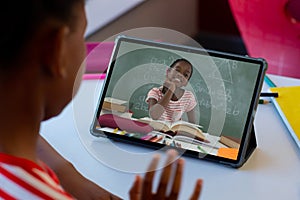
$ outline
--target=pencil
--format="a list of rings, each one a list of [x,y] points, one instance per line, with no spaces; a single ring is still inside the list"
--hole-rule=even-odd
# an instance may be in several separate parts
[[[153,135],[152,137],[146,139],[146,140],[151,141],[155,139],[156,137],[157,139],[157,135]]]
[[[261,99],[259,99],[259,104],[265,104],[270,103],[272,102],[267,100]]]
[[[156,135],[153,135],[149,134],[151,135],[146,135],[140,138],[143,140],[151,140],[157,137]]]
[[[113,131],[113,133],[117,133],[118,132],[118,128],[115,128]]]
[[[125,135],[126,133],[126,131],[124,130],[119,133],[121,135]]]
[[[199,145],[197,145],[197,148],[203,153],[208,153]]]
[[[152,142],[158,142],[164,137],[161,136],[158,136],[149,140]]]
[[[272,80],[266,75],[265,74],[264,80],[267,84],[269,87],[276,87],[276,86]]]
[[[279,96],[277,92],[263,92],[259,95],[262,97],[278,97]]]

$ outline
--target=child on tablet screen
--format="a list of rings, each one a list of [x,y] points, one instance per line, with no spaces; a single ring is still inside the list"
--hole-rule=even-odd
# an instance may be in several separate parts
[[[182,87],[186,86],[193,73],[193,66],[187,59],[182,58],[174,61],[167,70],[166,78],[162,86],[158,88],[154,88],[149,91],[146,100],[148,104],[149,108],[149,114],[152,119],[156,120],[160,120],[174,122],[182,119],[182,115],[187,112],[187,118],[190,123],[195,123],[195,108],[197,104],[194,94],[190,91],[183,89]]]
[[[74,166],[57,153],[39,134],[41,122],[59,115],[72,99],[79,88],[80,81],[75,81],[77,76],[81,77],[85,69],[81,65],[85,56],[85,45],[84,36],[87,23],[85,12],[85,0],[19,0],[15,1],[3,1],[0,10],[0,23],[6,30],[0,32],[0,90],[3,94],[0,99],[0,199],[102,199],[121,199],[80,175]],[[154,192],[151,187],[158,162],[158,156],[154,157],[144,178],[137,176],[129,193],[131,199],[137,200],[142,199],[178,199],[179,190],[184,163],[181,158],[175,161],[177,155],[175,151],[170,151],[167,158],[172,161],[163,169],[159,183],[159,188]],[[198,199],[201,188],[201,180],[197,180],[191,199]],[[168,185],[173,183],[173,186],[167,194]],[[65,127],[61,127],[62,132]],[[175,173],[171,173],[174,169]]]

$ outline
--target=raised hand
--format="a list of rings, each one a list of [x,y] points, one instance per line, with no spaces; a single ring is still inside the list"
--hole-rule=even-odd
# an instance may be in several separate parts
[[[177,156],[177,152],[174,150],[170,150],[167,152],[168,156],[165,164],[166,166],[161,175],[159,185],[156,192],[153,192],[152,186],[155,173],[159,160],[159,156],[157,155],[154,156],[150,164],[147,172],[144,178],[137,176],[131,189],[129,193],[131,200],[155,200],[159,199],[171,200],[178,199],[181,184],[181,180],[183,172],[184,164],[184,160],[180,157],[176,162],[175,160]],[[199,199],[202,187],[202,179],[197,179],[193,193],[190,198],[191,200],[195,200]],[[171,189],[169,193],[167,191],[168,185],[172,184],[171,185]],[[175,173],[172,173],[172,170],[175,170]],[[174,168],[173,165],[177,165]]]

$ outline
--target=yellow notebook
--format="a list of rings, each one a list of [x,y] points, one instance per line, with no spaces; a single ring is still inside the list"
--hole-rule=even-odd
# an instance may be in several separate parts
[[[270,88],[271,93],[272,92],[278,92],[279,95],[278,98],[272,98],[272,102],[274,103],[275,107],[280,115],[292,136],[299,148],[300,148],[300,86],[289,86],[287,87],[278,87]]]

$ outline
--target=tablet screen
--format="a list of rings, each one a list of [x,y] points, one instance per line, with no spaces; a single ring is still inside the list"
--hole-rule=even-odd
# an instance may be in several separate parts
[[[266,66],[262,60],[201,49],[121,36],[116,41],[115,47],[99,102],[94,124],[92,126],[92,135],[104,135],[110,138],[157,148],[172,147],[182,150],[185,154],[214,159],[237,161],[244,146],[246,136],[251,130],[255,111],[264,73]]]

